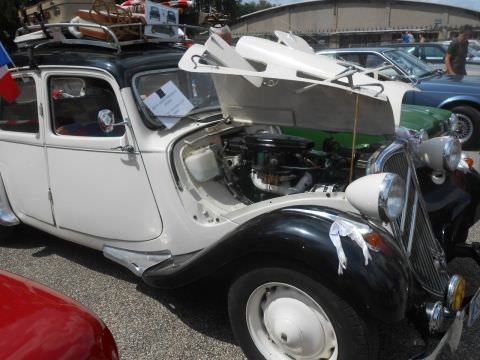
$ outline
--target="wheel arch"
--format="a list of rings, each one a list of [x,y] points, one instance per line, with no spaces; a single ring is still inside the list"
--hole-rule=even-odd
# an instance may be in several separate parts
[[[469,106],[479,111],[480,111],[480,103],[471,98],[455,98],[453,99],[448,99],[441,103],[438,107],[447,110],[451,110],[456,107],[459,106]]]
[[[243,272],[256,267],[275,265],[289,268],[305,273],[344,299],[354,298],[358,300],[352,305],[361,313],[385,322],[399,321],[405,316],[410,278],[407,263],[402,252],[387,233],[379,228],[385,251],[370,251],[372,258],[366,267],[361,249],[352,241],[342,241],[348,264],[342,275],[338,274],[339,261],[336,250],[329,236],[329,230],[333,220],[307,214],[298,210],[316,211],[321,213],[327,211],[331,214],[355,221],[364,221],[358,216],[318,206],[299,206],[280,209],[260,216],[244,224],[211,246],[196,254],[182,264],[175,264],[175,259],[149,268],[142,275],[143,280],[150,285],[163,288],[172,288],[186,285],[207,276],[218,276],[231,280]]]

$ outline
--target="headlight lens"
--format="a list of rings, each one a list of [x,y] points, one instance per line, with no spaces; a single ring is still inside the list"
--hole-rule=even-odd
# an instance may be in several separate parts
[[[459,163],[461,159],[461,150],[462,152],[460,140],[456,137],[451,137],[444,143],[443,153],[443,157],[444,167],[448,170],[453,171],[457,168]]]
[[[399,217],[403,211],[405,199],[405,184],[402,178],[395,174],[388,173],[385,177],[381,185],[381,190],[379,194],[379,200],[378,204],[379,208],[379,213],[383,221],[392,221]]]
[[[448,130],[451,132],[456,132],[458,129],[458,119],[457,115],[452,113],[448,120]]]
[[[401,214],[404,208],[405,188],[404,180],[398,175],[391,173],[377,173],[364,176],[354,181],[348,185],[345,191],[346,198],[352,206],[358,210],[364,215],[370,218],[388,222],[398,218]]]

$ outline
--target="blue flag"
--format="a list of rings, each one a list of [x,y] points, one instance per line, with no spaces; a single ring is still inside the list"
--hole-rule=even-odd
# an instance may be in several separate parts
[[[0,67],[5,65],[12,64],[12,62],[2,43],[0,41]]]

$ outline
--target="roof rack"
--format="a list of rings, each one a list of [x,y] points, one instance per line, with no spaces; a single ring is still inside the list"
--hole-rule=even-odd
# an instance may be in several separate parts
[[[118,55],[122,52],[122,47],[139,44],[181,43],[187,40],[177,37],[168,37],[162,38],[152,37],[148,37],[143,34],[145,26],[152,26],[148,24],[138,23],[118,24],[108,25],[76,23],[53,23],[49,24],[41,23],[42,24],[24,26],[18,29],[15,42],[19,48],[31,48],[36,49],[44,45],[54,43],[58,43],[70,45],[84,45],[101,47],[116,50]],[[71,33],[73,28],[90,28],[103,30],[106,40],[89,37],[82,38],[68,37],[64,33]],[[114,30],[126,28],[137,29],[138,38],[134,38],[124,41],[120,41]],[[205,31],[206,29],[198,26],[183,24],[160,24],[161,27],[172,27],[186,29],[191,29]]]

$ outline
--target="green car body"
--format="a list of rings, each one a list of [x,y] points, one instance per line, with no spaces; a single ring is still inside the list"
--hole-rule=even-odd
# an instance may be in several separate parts
[[[402,107],[400,126],[413,130],[418,131],[422,129],[427,132],[429,138],[443,135],[446,131],[451,113],[450,111],[442,109],[416,105],[408,105],[404,104]],[[282,128],[283,133],[290,135],[298,136],[312,139],[317,144],[323,144],[326,139],[332,138],[345,147],[351,147],[352,141],[352,133],[341,132],[335,133],[308,129],[292,128]],[[386,139],[381,136],[358,134],[356,141],[357,147],[362,147],[368,144],[381,142]]]

